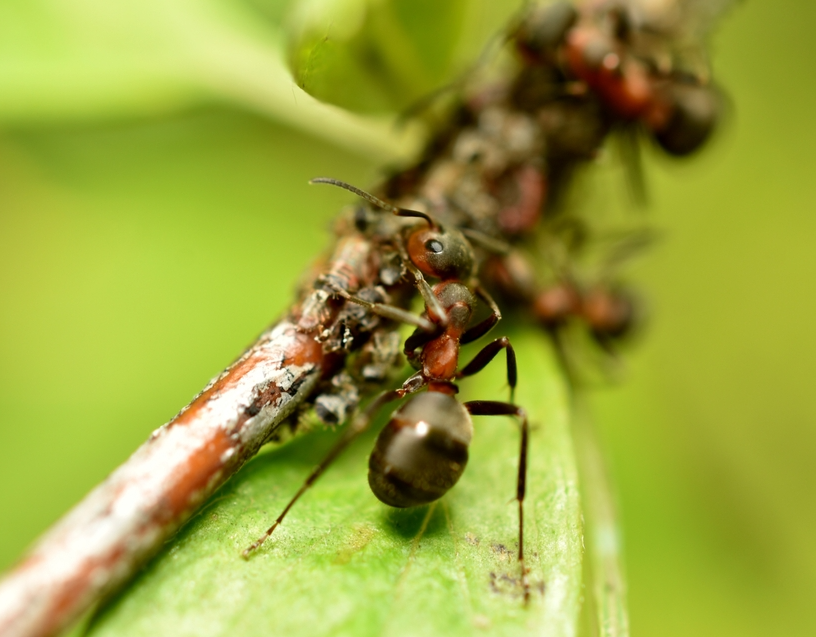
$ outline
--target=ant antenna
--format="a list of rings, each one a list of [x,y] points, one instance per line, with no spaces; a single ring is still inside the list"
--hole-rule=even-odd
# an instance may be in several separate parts
[[[420,218],[424,219],[432,229],[437,230],[439,227],[430,216],[425,213],[417,211],[400,208],[383,201],[369,193],[347,183],[333,178],[318,177],[310,180],[309,184],[327,184],[339,187],[349,191],[364,199],[373,205],[383,210],[391,212],[396,216]]]

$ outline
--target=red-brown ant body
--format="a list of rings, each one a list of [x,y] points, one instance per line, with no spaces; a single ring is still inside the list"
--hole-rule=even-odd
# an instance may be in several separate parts
[[[515,35],[517,49],[528,63],[554,65],[562,69],[567,78],[578,82],[595,95],[612,118],[621,122],[642,124],[667,153],[677,156],[688,155],[702,146],[716,125],[720,109],[720,100],[716,91],[698,77],[674,68],[663,51],[655,52],[650,49],[649,25],[636,24],[632,16],[619,1],[592,3],[579,10],[569,2],[562,1],[535,10]]]
[[[642,322],[642,308],[638,298],[629,287],[617,281],[610,280],[613,271],[634,252],[653,240],[651,233],[637,233],[619,240],[613,251],[606,256],[598,274],[589,280],[574,274],[570,263],[551,264],[551,269],[558,273],[556,279],[542,285],[538,280],[531,263],[517,250],[501,255],[493,255],[486,260],[482,268],[482,276],[499,295],[503,303],[526,310],[530,318],[547,331],[554,340],[560,357],[568,373],[573,373],[561,336],[573,325],[583,327],[594,343],[606,353],[614,356],[619,345],[627,340]]]
[[[508,338],[502,337],[485,346],[470,363],[459,369],[459,346],[475,340],[487,333],[502,318],[499,309],[475,277],[476,265],[473,249],[463,234],[452,227],[444,228],[425,213],[398,208],[348,184],[333,179],[317,178],[311,183],[327,183],[351,191],[377,207],[399,216],[425,219],[428,227],[410,228],[400,245],[404,263],[425,303],[425,314],[417,316],[400,308],[363,299],[337,287],[336,294],[384,318],[416,325],[416,331],[405,341],[405,354],[418,371],[406,380],[400,388],[383,392],[352,420],[344,434],[309,476],[266,533],[243,552],[245,558],[269,537],[298,499],[352,441],[363,432],[384,405],[410,395],[409,399],[394,412],[378,438],[369,460],[369,484],[374,494],[384,503],[399,508],[424,505],[437,500],[453,487],[464,472],[473,431],[472,415],[508,415],[517,417],[521,424],[521,442],[516,496],[519,516],[519,560],[524,601],[530,598],[523,548],[523,503],[526,477],[528,426],[526,412],[512,402],[518,375],[515,354]],[[485,401],[458,402],[455,381],[479,372],[504,348],[507,356],[507,377],[511,392],[511,402]],[[486,301],[492,312],[487,318],[469,328],[477,296]],[[432,287],[425,281],[425,276],[437,278],[439,282]]]
[[[623,287],[598,284],[587,288],[582,288],[571,282],[561,282],[540,290],[536,295],[531,307],[534,317],[542,327],[552,332],[562,329],[571,320],[581,320],[587,327],[594,341],[607,350],[631,333],[636,322],[636,304],[632,295]]]

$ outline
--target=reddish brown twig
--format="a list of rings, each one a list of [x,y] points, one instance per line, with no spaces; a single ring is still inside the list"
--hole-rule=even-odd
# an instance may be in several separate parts
[[[105,593],[124,581],[226,480],[272,436],[275,431],[315,389],[324,373],[332,340],[319,337],[339,314],[338,303],[318,284],[324,280],[355,291],[370,273],[369,242],[358,237],[340,240],[333,256],[290,315],[267,330],[245,353],[206,388],[170,422],[157,430],[137,451],[42,538],[31,552],[0,584],[0,633],[5,637],[42,637],[54,634],[80,616]]]

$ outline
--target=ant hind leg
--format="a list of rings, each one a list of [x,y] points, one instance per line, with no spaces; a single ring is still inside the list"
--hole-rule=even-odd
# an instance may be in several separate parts
[[[307,478],[303,484],[278,517],[266,532],[242,552],[242,556],[246,559],[270,537],[296,502],[312,485],[351,442],[367,429],[373,418],[383,406],[401,398],[408,392],[404,389],[385,391],[376,398],[361,412],[354,418],[339,440],[333,446],[328,453]]]
[[[482,415],[487,416],[508,415],[517,417],[521,424],[521,438],[518,469],[516,498],[518,505],[519,526],[518,555],[524,599],[525,604],[529,602],[530,590],[528,575],[524,560],[524,541],[523,534],[524,526],[523,505],[526,489],[526,482],[528,455],[528,444],[529,432],[528,419],[525,410],[511,403],[492,401],[470,401],[463,404],[470,414],[475,416]]]
[[[459,379],[477,373],[486,367],[502,349],[506,350],[507,356],[507,380],[510,387],[510,403],[514,403],[515,391],[517,380],[517,365],[515,353],[508,337],[501,337],[488,344],[480,351],[476,355],[471,361],[456,374],[456,378]]]

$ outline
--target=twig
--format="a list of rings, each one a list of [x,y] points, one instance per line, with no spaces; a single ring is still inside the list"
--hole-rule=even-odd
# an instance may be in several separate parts
[[[241,357],[212,382],[172,420],[156,431],[135,453],[50,530],[0,584],[0,634],[6,637],[42,637],[59,632],[91,607],[104,594],[126,581],[203,502],[261,447],[304,400],[313,393],[324,370],[331,341],[315,338],[339,314],[330,294],[317,285],[311,288],[289,316],[269,328]],[[369,273],[369,244],[358,237],[341,240],[321,277],[357,289]]]

